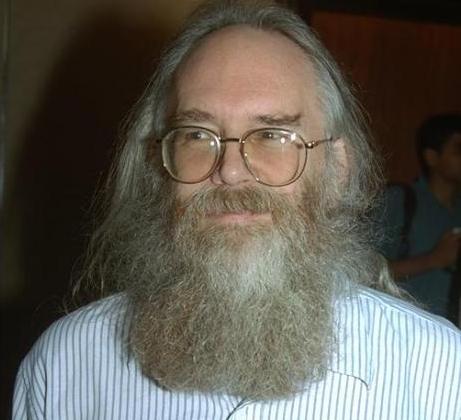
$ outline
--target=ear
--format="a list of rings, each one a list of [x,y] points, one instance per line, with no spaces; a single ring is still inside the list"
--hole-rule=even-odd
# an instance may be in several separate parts
[[[436,150],[430,149],[428,148],[423,151],[423,158],[427,165],[431,168],[435,167],[436,166],[438,161],[439,155]]]

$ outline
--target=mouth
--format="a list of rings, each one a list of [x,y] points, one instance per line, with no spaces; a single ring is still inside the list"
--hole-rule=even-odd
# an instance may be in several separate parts
[[[272,220],[271,215],[268,213],[239,212],[238,212],[228,212],[224,213],[216,213],[208,214],[207,217],[208,219],[217,223],[228,224],[238,224],[243,225],[257,222],[260,223],[270,223]]]

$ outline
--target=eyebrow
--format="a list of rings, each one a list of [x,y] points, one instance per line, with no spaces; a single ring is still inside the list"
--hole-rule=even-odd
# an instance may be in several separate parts
[[[181,124],[211,122],[215,121],[215,117],[210,113],[196,108],[192,108],[184,111],[180,111],[169,117],[168,122],[170,126],[181,125]],[[252,120],[257,123],[269,126],[283,126],[296,127],[300,125],[301,115],[300,113],[292,115],[288,114],[264,114],[253,117]]]
[[[267,114],[256,116],[254,119],[256,122],[271,126],[289,126],[294,127],[300,125],[301,115],[300,113],[292,115],[286,114],[279,114],[273,115]]]
[[[206,121],[214,121],[215,119],[213,115],[205,111],[195,108],[190,109],[182,111],[176,113],[170,117],[169,117],[168,121],[170,125],[177,125],[185,123],[200,123]]]

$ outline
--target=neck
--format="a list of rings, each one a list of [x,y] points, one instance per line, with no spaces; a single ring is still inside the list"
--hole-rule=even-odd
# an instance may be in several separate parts
[[[445,207],[452,210],[454,208],[455,202],[457,196],[460,191],[460,186],[441,177],[435,174],[428,179],[429,189],[440,203]]]

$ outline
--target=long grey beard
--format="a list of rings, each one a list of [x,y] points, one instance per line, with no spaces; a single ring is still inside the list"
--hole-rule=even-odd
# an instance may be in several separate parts
[[[144,373],[166,388],[180,390],[196,390],[206,392],[224,392],[252,399],[273,399],[291,395],[311,383],[323,378],[333,351],[334,335],[333,306],[342,289],[333,261],[340,263],[338,233],[321,221],[316,210],[305,201],[315,197],[303,197],[300,205],[290,204],[283,195],[258,188],[233,191],[218,188],[198,193],[188,203],[176,203],[169,191],[161,191],[156,201],[138,205],[128,218],[132,221],[123,242],[124,249],[120,256],[126,259],[125,281],[134,309],[131,336],[131,345],[141,364]],[[233,212],[241,210],[272,214],[273,224],[227,225],[209,224],[203,215],[216,212]]]

